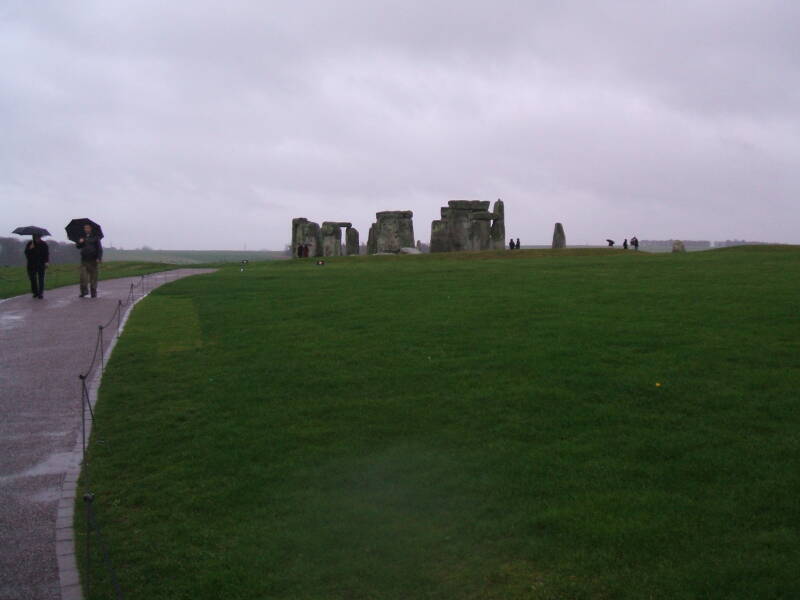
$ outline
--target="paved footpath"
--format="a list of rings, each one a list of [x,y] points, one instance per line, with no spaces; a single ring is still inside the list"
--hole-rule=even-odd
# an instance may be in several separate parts
[[[0,600],[58,600],[62,598],[61,583],[73,589],[69,596],[80,597],[75,580],[65,580],[63,554],[71,554],[71,529],[65,528],[71,519],[70,494],[61,491],[73,486],[80,457],[81,395],[78,374],[85,371],[92,360],[99,325],[107,322],[116,309],[119,300],[126,301],[132,283],[141,284],[141,277],[100,281],[98,299],[79,298],[77,285],[45,291],[42,301],[28,295],[0,300]],[[144,277],[145,292],[178,278],[214,271],[207,269],[181,269]],[[109,330],[106,339],[113,337]]]

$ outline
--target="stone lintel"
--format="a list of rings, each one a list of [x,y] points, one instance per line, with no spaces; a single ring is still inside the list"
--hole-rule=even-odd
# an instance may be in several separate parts
[[[384,211],[375,213],[378,220],[385,219],[410,219],[414,216],[412,211]]]
[[[489,211],[490,201],[468,200],[448,200],[448,205],[451,209],[473,211]]]

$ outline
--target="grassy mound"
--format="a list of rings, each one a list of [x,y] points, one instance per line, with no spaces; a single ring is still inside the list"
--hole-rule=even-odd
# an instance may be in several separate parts
[[[243,273],[233,268],[163,286],[137,307],[105,375],[91,448],[92,490],[128,598],[696,598],[772,598],[800,596],[800,504],[800,416],[796,398],[800,381],[799,248],[750,248],[683,255],[650,255],[612,250],[546,251],[335,259],[320,267],[307,260],[253,265]]]

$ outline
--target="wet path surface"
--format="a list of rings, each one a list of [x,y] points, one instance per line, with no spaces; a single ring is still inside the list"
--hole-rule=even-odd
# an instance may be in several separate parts
[[[27,295],[0,301],[0,600],[57,600],[61,598],[56,552],[56,534],[57,508],[65,473],[76,458],[73,452],[80,435],[81,400],[79,374],[91,364],[99,324],[107,323],[119,301],[128,298],[131,283],[140,283],[140,277],[100,281],[98,299],[78,298],[78,285],[46,291],[42,301]],[[179,278],[213,271],[208,269],[182,269],[145,277],[146,291]]]

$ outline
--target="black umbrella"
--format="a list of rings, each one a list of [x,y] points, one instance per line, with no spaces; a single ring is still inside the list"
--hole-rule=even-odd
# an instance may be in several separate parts
[[[100,225],[87,218],[81,218],[79,219],[73,219],[65,228],[68,239],[74,242],[78,242],[81,238],[85,238],[84,225],[89,225],[92,227],[94,235],[99,238],[105,237],[100,226]]]
[[[35,226],[30,225],[30,226],[21,227],[17,227],[12,233],[20,235],[36,235],[42,237],[51,235],[47,229]]]

